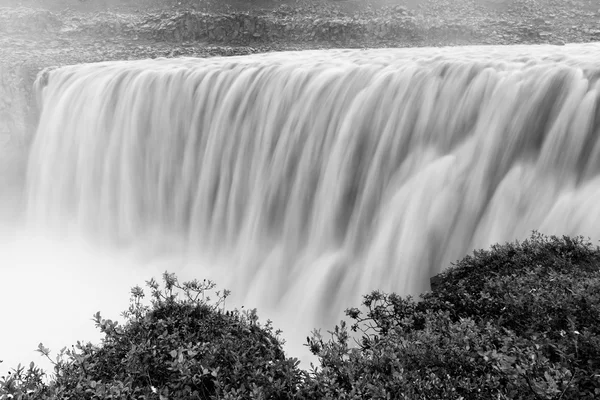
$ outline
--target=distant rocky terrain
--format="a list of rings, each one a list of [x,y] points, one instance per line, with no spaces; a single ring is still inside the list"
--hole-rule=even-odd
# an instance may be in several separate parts
[[[0,0],[0,138],[26,139],[35,123],[35,106],[30,88],[40,69],[50,66],[107,60],[151,58],[160,57],[234,55],[271,51],[340,47],[389,47],[491,44],[547,43],[561,45],[566,43],[600,41],[600,0],[376,0],[369,2],[362,0],[178,0]]]

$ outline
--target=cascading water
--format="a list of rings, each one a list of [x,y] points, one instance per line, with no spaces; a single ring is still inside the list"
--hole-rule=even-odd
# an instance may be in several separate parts
[[[357,305],[361,296],[374,288],[414,295],[428,289],[429,278],[477,247],[527,237],[533,228],[549,234],[584,234],[594,239],[600,236],[600,44],[584,45],[309,51],[207,59],[166,59],[77,65],[54,70],[37,80],[42,112],[29,157],[26,194],[28,228],[86,238],[122,249],[138,249],[137,264],[163,260],[161,266],[189,278],[213,277],[222,287],[232,289],[236,305],[257,306],[261,315],[274,316],[289,342],[299,347],[312,327],[333,325],[346,307]]]

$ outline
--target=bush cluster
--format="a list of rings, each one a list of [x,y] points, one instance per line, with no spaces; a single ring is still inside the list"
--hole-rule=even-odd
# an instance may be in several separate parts
[[[535,233],[525,242],[493,246],[490,251],[478,251],[460,261],[438,277],[434,291],[423,295],[419,302],[393,294],[374,292],[364,297],[365,311],[354,308],[346,311],[353,323],[348,330],[344,324],[335,328],[329,341],[316,336],[309,340],[312,351],[319,356],[322,366],[311,381],[316,397],[356,399],[366,398],[431,399],[600,399],[600,251],[583,238],[548,237]],[[359,332],[357,346],[351,347],[353,332]]]
[[[52,379],[46,383],[44,372],[32,364],[27,368],[19,367],[0,381],[0,398],[29,399],[75,398],[80,399],[362,399],[556,399],[598,399],[600,392],[600,250],[581,237],[548,237],[535,233],[526,241],[493,246],[490,250],[478,251],[453,265],[434,280],[433,291],[422,295],[419,300],[375,291],[365,296],[361,307],[345,310],[350,322],[343,321],[324,337],[318,330],[307,338],[307,345],[319,361],[309,372],[301,370],[296,359],[285,356],[279,334],[269,323],[260,324],[256,312],[225,311],[223,305],[228,292],[217,292],[214,301],[207,297],[215,288],[211,281],[179,283],[173,274],[163,274],[164,289],[154,280],[147,282],[153,298],[149,306],[143,304],[144,291],[139,287],[132,289],[132,299],[122,326],[97,314],[94,321],[105,336],[100,346],[79,343],[73,349],[61,351],[56,360]],[[49,350],[40,345],[39,351],[49,356]]]
[[[43,372],[33,365],[27,370],[20,367],[0,383],[0,398],[31,399],[209,399],[286,398],[293,397],[297,391],[304,374],[298,367],[297,359],[285,357],[279,335],[269,323],[260,324],[255,310],[245,311],[225,311],[222,306],[229,292],[216,292],[214,301],[208,295],[216,287],[212,281],[193,281],[180,284],[174,274],[164,273],[162,289],[155,280],[147,282],[152,294],[151,306],[143,305],[144,291],[139,287],[133,287],[130,308],[122,314],[127,322],[122,326],[110,319],[103,319],[98,312],[93,318],[104,337],[100,346],[80,342],[72,349],[63,349],[54,362],[54,375],[48,385],[44,383]],[[38,351],[50,358],[50,350],[41,345]]]

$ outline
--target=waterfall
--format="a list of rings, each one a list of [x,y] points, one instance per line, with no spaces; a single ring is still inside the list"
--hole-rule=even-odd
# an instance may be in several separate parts
[[[429,278],[476,248],[527,237],[533,229],[550,234],[581,234],[596,239],[600,234],[600,43],[579,45],[303,51],[208,59],[185,58],[111,62],[69,66],[52,70],[36,83],[41,110],[38,129],[32,142],[27,171],[27,218],[30,226],[62,234],[76,234],[121,249],[141,248],[145,259],[172,254],[185,263],[188,276],[215,277],[220,285],[232,289],[240,304],[251,304],[287,316],[289,327],[301,320],[300,339],[318,325],[332,326],[345,308],[359,304],[360,296],[374,289],[415,295],[429,288]]]

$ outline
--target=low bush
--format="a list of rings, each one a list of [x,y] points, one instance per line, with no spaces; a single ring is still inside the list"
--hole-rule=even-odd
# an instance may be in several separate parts
[[[600,251],[582,238],[548,237],[535,233],[525,242],[493,246],[490,251],[478,251],[460,261],[438,277],[435,291],[422,295],[419,302],[392,294],[374,292],[364,297],[364,311],[354,308],[346,312],[353,322],[349,330],[344,323],[334,329],[329,340],[325,340],[317,333],[307,342],[313,352],[320,358],[321,368],[314,371],[310,389],[319,398],[362,399],[366,398],[439,399],[600,399],[600,341],[598,321],[600,317]],[[352,331],[361,333],[354,347]]]
[[[247,312],[226,311],[221,307],[228,293],[217,292],[214,302],[206,295],[215,287],[211,281],[179,283],[174,275],[165,273],[163,290],[154,280],[147,283],[152,292],[152,307],[143,304],[144,291],[139,287],[133,288],[131,305],[124,315],[126,322],[124,326],[95,314],[95,321],[104,336],[100,346],[78,343],[74,349],[62,350],[55,363],[54,376],[49,384],[43,383],[43,373],[32,366],[30,370],[18,369],[0,384],[0,398],[35,399],[73,398],[80,399],[106,399],[125,398],[148,399],[238,399],[255,398],[284,399],[293,397],[306,374],[297,368],[299,361],[285,357],[279,335],[268,322],[264,325],[259,324],[255,309]],[[49,350],[40,345],[39,351],[49,357]]]

